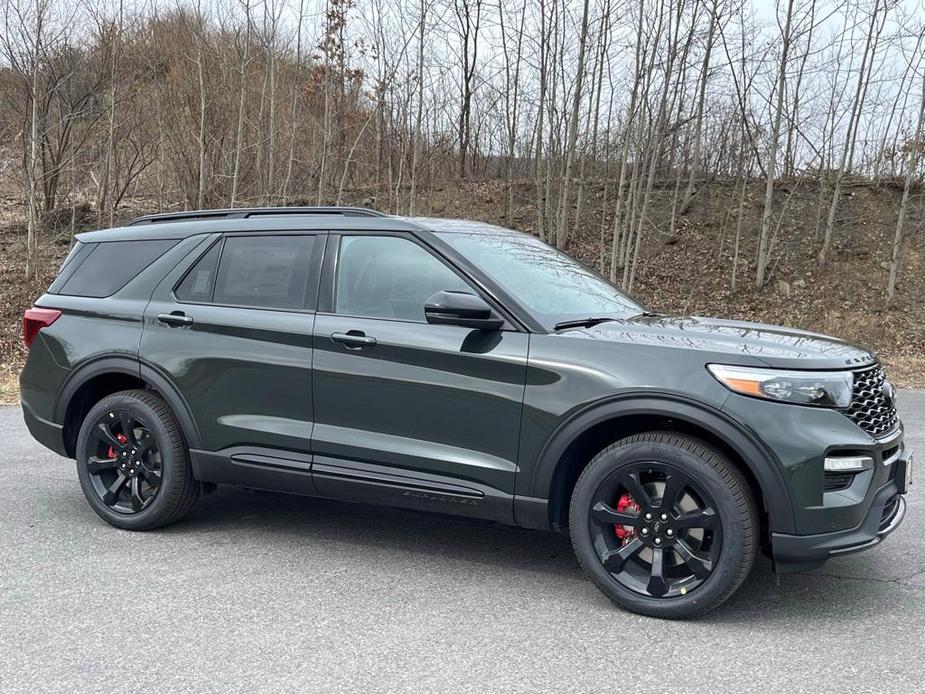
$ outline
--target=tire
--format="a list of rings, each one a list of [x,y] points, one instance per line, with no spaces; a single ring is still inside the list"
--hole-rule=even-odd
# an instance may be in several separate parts
[[[76,448],[78,477],[84,494],[93,510],[108,523],[123,529],[141,531],[154,529],[174,523],[185,515],[199,496],[200,486],[193,476],[187,445],[179,424],[167,404],[157,395],[144,389],[117,392],[104,398],[89,411],[81,425]]]
[[[672,432],[647,432],[619,440],[596,455],[580,475],[571,498],[569,513],[570,536],[577,558],[594,583],[618,606],[636,613],[659,618],[680,619],[703,614],[723,603],[739,588],[750,572],[758,552],[758,512],[745,478],[724,455],[694,437]]]

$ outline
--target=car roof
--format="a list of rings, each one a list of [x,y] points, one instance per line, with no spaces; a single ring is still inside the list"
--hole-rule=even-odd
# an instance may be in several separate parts
[[[486,222],[473,220],[426,217],[393,217],[413,224],[430,231],[441,233],[459,233],[493,235],[505,235],[528,236],[528,234]]]
[[[419,217],[390,216],[365,208],[333,207],[279,207],[275,208],[240,208],[220,210],[201,210],[143,216],[124,226],[81,233],[75,237],[82,243],[166,239],[179,239],[202,234],[257,231],[268,232],[313,230],[318,232],[358,230],[377,231],[421,231],[508,235],[524,235],[519,232],[480,221]]]
[[[303,215],[288,215],[282,211],[277,214],[251,218],[203,218],[132,225],[82,233],[77,235],[77,240],[84,243],[115,241],[166,239],[180,239],[195,235],[216,233],[296,231],[313,230],[322,232],[344,230],[368,230],[421,231],[422,228],[406,221],[388,217],[358,217],[335,214]]]

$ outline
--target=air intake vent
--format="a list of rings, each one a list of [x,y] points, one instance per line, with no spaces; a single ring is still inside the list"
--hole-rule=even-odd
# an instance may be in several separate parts
[[[826,473],[824,480],[824,491],[827,492],[838,491],[843,490],[851,486],[855,476],[855,473]]]

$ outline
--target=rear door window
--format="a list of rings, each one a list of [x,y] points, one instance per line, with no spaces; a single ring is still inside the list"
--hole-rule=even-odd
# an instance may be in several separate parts
[[[319,256],[316,250],[320,243],[315,235],[270,236],[262,234],[253,236],[227,237],[224,243],[215,279],[213,303],[226,305],[295,310],[313,308]],[[200,280],[198,276],[191,281],[204,284],[209,280]],[[200,262],[209,261],[206,255]]]
[[[92,297],[107,297],[122,289],[127,283],[177,243],[177,239],[160,239],[154,240],[119,241],[97,243],[65,281],[59,292],[64,295]],[[79,260],[80,251],[67,264],[66,271]]]

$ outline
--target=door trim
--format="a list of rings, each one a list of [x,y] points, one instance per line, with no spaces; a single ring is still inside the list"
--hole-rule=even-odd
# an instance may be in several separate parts
[[[391,467],[376,464],[316,455],[312,465],[312,476],[320,496],[375,505],[399,507],[414,510],[457,515],[514,525],[513,497],[489,486],[453,477],[404,469],[399,474]]]
[[[391,467],[350,460],[275,449],[241,446],[214,452],[191,448],[190,455],[195,478],[201,482],[220,483],[305,496],[317,496],[375,506],[387,506],[466,517],[514,525],[514,497],[488,486],[452,477],[406,470],[399,475]]]
[[[190,449],[190,457],[194,476],[199,482],[221,483],[300,495],[313,496],[318,495],[311,474],[311,458],[310,454],[256,447],[242,446],[215,452],[194,449]]]

